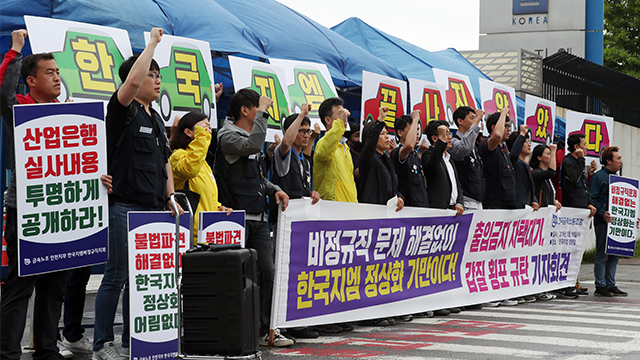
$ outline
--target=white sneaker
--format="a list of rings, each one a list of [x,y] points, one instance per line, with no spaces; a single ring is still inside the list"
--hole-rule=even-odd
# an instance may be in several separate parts
[[[126,347],[122,347],[120,354],[120,358],[124,360],[126,360],[130,358],[130,348]]]
[[[290,346],[294,344],[294,340],[287,338],[281,334],[279,329],[275,329],[274,332],[274,341],[273,346],[276,347],[283,347]],[[268,346],[269,344],[269,333],[267,333],[260,339],[259,344],[259,345],[264,346]]]
[[[74,342],[69,342],[67,339],[63,337],[62,344],[68,349],[74,353],[92,354],[93,350],[93,344],[92,340],[88,339],[87,337],[83,337],[79,340]]]
[[[114,342],[110,341],[104,343],[102,349],[93,352],[93,360],[121,360],[121,358],[117,351]]]
[[[512,299],[507,299],[500,301],[500,305],[503,306],[514,306],[518,305],[518,300]]]
[[[555,299],[556,297],[555,295],[548,293],[541,293],[536,295],[535,294],[536,299],[542,301],[546,301]]]
[[[58,348],[59,350],[59,354],[65,358],[68,359],[73,357],[74,356],[72,352],[64,345],[62,341],[58,340],[57,343]]]
[[[483,303],[483,307],[498,307],[500,305],[500,301],[495,301],[491,302]]]

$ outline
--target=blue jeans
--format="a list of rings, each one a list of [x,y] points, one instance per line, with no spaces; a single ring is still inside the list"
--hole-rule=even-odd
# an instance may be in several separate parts
[[[258,257],[258,267],[260,282],[260,335],[267,333],[269,329],[271,310],[273,287],[275,271],[273,244],[271,240],[268,223],[256,221],[246,220],[246,247],[255,249]]]
[[[115,202],[109,209],[109,244],[108,257],[103,278],[95,299],[95,322],[93,351],[97,351],[103,348],[105,342],[114,341],[113,325],[121,290],[124,288],[122,299],[123,321],[122,346],[128,349],[130,340],[129,335],[129,292],[128,269],[128,243],[127,212],[132,211],[151,211],[156,209],[132,203],[123,203]]]
[[[594,266],[595,286],[598,287],[603,287],[610,289],[616,285],[615,278],[618,260],[619,257],[615,255],[605,255],[607,234],[607,223],[594,222],[596,237],[596,253]]]

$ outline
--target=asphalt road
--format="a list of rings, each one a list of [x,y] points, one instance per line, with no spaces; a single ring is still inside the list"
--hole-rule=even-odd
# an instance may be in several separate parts
[[[294,346],[287,348],[273,348],[261,347],[262,358],[267,360],[284,359],[312,359],[316,360],[357,359],[374,359],[378,360],[399,359],[566,359],[579,360],[640,359],[640,259],[622,260],[618,268],[617,279],[619,288],[629,293],[628,297],[605,298],[593,296],[593,265],[583,265],[581,269],[581,282],[590,288],[589,295],[574,299],[558,299],[550,301],[521,304],[514,307],[482,308],[442,317],[423,318],[387,327],[356,326],[354,331],[331,336],[322,336],[316,339],[298,339]],[[87,336],[93,337],[93,305],[99,277],[94,276],[89,286],[84,321]],[[121,332],[122,318],[120,311],[116,318],[116,334]],[[91,355],[76,355],[73,359],[82,360],[90,359]],[[23,345],[28,346],[29,340],[26,330]],[[31,359],[31,353],[25,352],[21,359]]]

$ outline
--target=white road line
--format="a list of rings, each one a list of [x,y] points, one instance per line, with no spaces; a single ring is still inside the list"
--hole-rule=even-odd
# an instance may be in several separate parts
[[[631,352],[640,352],[640,342],[638,338],[640,334],[628,337],[632,341],[622,342],[611,342],[567,338],[568,332],[561,331],[559,336],[542,336],[495,333],[484,334],[479,336],[467,334],[463,331],[454,333],[446,332],[439,332],[436,328],[432,335],[453,336],[481,342],[491,341],[504,343],[504,346],[486,345],[478,345],[460,344],[458,340],[454,343],[449,343],[422,341],[410,341],[394,339],[356,338],[350,339],[349,345],[356,346],[367,346],[367,343],[376,342],[376,340],[389,341],[398,346],[402,344],[424,344],[424,346],[413,350],[435,351],[434,350],[480,354],[510,355],[518,357],[545,356],[552,354],[542,351],[515,349],[508,344],[532,344],[548,346],[552,348],[563,347],[586,349],[596,353],[602,352],[606,354],[627,354]],[[324,337],[320,339],[305,339],[298,343],[319,343],[330,345],[333,339],[338,341],[345,340],[336,337],[332,339]],[[410,331],[403,331],[398,335],[428,335],[430,332]],[[508,331],[529,330],[527,325],[527,328],[513,329]],[[393,351],[392,345],[389,350]]]
[[[628,307],[637,311],[640,306],[640,300],[630,297],[619,297],[605,298],[599,297],[598,300],[582,300],[581,298],[575,299],[559,299],[557,298],[552,301],[548,302],[541,302],[541,304],[553,304],[574,306],[576,305],[593,306],[603,306],[607,307],[611,306],[616,307]]]
[[[444,351],[456,353],[486,354],[495,355],[505,355],[517,357],[545,357],[547,358],[553,355],[553,353],[542,351],[517,349],[504,347],[471,345],[455,343],[434,343],[433,345],[420,349],[426,352],[431,351]]]
[[[603,354],[580,354],[564,359],[565,360],[601,360],[620,359],[617,356],[614,358],[610,356],[607,356]]]
[[[424,356],[401,356],[400,358],[403,360],[451,360],[451,358],[440,358],[429,357],[425,358]],[[394,355],[392,356],[377,356],[376,355],[375,360],[397,360],[399,359],[398,355]]]
[[[570,326],[538,324],[528,324],[517,322],[525,327],[516,330],[521,330],[545,332],[558,332],[565,336],[569,334],[588,335],[600,335],[612,337],[635,338],[639,336],[639,332],[636,330],[623,330],[606,328],[608,329],[580,326]],[[444,319],[440,318],[436,319],[426,319],[414,320],[415,323],[420,324],[437,326],[453,319]],[[481,329],[472,329],[476,331]],[[510,322],[510,323],[514,324],[516,323]]]
[[[563,333],[563,336],[539,336],[528,334],[518,335],[520,334],[493,333],[478,335],[468,334],[463,331],[454,333],[440,332],[436,330],[432,333],[428,331],[427,334],[458,337],[480,341],[491,341],[515,343],[522,344],[522,343],[539,344],[551,346],[564,346],[607,351],[612,351],[625,353],[633,351],[640,351],[640,342],[638,340],[639,334],[627,338],[631,341],[623,342],[613,342],[586,340],[573,338],[567,338],[568,333]],[[425,334],[425,332],[416,331],[402,332],[402,335],[408,335],[413,334],[418,335]],[[518,329],[507,330],[514,331],[525,330],[528,328],[522,328]],[[609,334],[602,334],[606,336]]]
[[[631,314],[625,313],[630,310],[625,307],[608,307],[608,310],[614,310],[617,312],[608,312],[585,310],[563,310],[559,308],[555,309],[543,309],[530,306],[522,307],[515,306],[508,308],[488,308],[483,310],[493,311],[498,312],[502,311],[511,312],[534,313],[543,313],[565,315],[569,315],[595,317],[611,318],[634,319],[640,321],[640,315]],[[463,312],[462,315],[469,313],[470,312]],[[640,309],[635,310],[640,312]]]
[[[605,319],[595,318],[583,313],[583,317],[555,316],[537,315],[535,309],[525,315],[523,313],[511,313],[496,311],[470,311],[459,314],[451,319],[458,319],[466,317],[482,317],[499,318],[525,320],[560,321],[575,323],[581,323],[593,325],[596,324],[605,325],[609,328],[614,328],[617,326],[621,326],[638,327],[639,321],[626,321],[611,319]]]

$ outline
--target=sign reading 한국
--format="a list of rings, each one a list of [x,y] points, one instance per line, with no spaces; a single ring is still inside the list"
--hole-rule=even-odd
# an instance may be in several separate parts
[[[612,222],[608,224],[607,233],[607,239],[605,253],[608,254],[633,257],[635,249],[635,242],[637,234],[637,223],[639,180],[614,175],[610,175],[609,211],[613,218]]]

